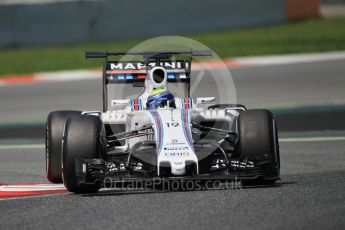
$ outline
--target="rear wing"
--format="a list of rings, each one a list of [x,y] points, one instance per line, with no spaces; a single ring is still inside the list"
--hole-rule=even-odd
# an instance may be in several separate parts
[[[153,51],[135,52],[137,51],[131,52],[107,52],[109,51],[102,52],[86,51],[85,56],[85,58],[106,58],[106,59],[111,56],[123,56],[128,55],[137,56],[141,56],[145,59],[157,59],[157,58],[161,59],[165,58],[166,59],[170,58],[173,56],[179,55],[198,56],[212,56],[212,52],[209,50],[201,50],[197,51],[193,50],[188,50],[190,51]]]
[[[212,52],[209,50],[188,50],[186,51],[164,51],[126,52],[85,52],[85,58],[104,58],[103,73],[103,111],[107,112],[107,84],[126,84],[131,83],[139,86],[143,86],[149,70],[156,66],[161,66],[165,68],[167,72],[167,82],[181,82],[190,83],[191,66],[192,56],[212,56]],[[141,56],[145,61],[119,61],[109,60],[110,57],[129,56]],[[186,56],[185,59],[180,59],[176,60],[175,56],[182,56]]]
[[[191,64],[191,58],[194,56],[211,56],[212,52],[209,50],[191,50],[187,51],[177,51],[135,52],[85,52],[85,58],[105,58],[104,71],[104,77],[106,80],[105,84],[112,83],[121,84],[121,83],[144,82],[146,78],[147,72],[149,69],[155,66],[163,66],[167,70],[169,82],[187,82],[190,76]],[[144,60],[143,62],[135,61],[128,62],[112,61],[108,58],[112,56],[141,56]],[[186,55],[187,59],[176,60],[172,61],[171,58],[177,55]]]

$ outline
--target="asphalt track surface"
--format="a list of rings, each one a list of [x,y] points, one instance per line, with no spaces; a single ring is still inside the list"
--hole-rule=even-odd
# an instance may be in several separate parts
[[[345,94],[344,90],[345,80],[344,76],[345,70],[344,60],[335,60],[331,61],[270,66],[256,66],[245,68],[230,69],[235,84],[237,95],[237,102],[245,105],[249,108],[258,107],[277,107],[293,105],[318,104],[328,104],[332,103],[341,104],[345,104]],[[86,110],[102,110],[102,103],[101,80],[93,80],[58,82],[18,85],[0,88],[0,113],[1,123],[8,122],[45,120],[50,111],[63,109]],[[197,92],[200,92],[200,96],[206,96],[213,93],[212,88],[212,82],[205,76],[202,82],[199,86]]]
[[[6,200],[0,201],[0,229],[100,229],[222,229],[344,229],[345,223],[345,140],[330,141],[325,138],[313,139],[291,140],[281,139],[281,181],[272,187],[246,187],[238,189],[177,192],[155,191],[112,191],[102,192],[96,196],[85,196],[70,194],[65,194]],[[231,70],[236,85],[239,102],[245,104],[250,108],[262,105],[277,106],[295,104],[325,104],[334,103],[345,104],[344,79],[345,67],[344,60],[312,63],[242,68]],[[22,120],[43,120],[50,110],[65,109],[76,109],[89,110],[100,109],[100,84],[97,80],[51,83],[5,87],[0,89],[0,117],[3,122]],[[0,147],[0,183],[47,182],[45,176],[44,147],[37,146],[32,148],[19,145],[13,148]],[[327,127],[320,127],[319,133],[323,134]],[[319,122],[315,119],[312,123],[316,128]],[[302,120],[309,120],[302,112]],[[308,131],[304,128],[296,131]],[[341,112],[338,117],[343,117]]]
[[[84,196],[68,194],[0,201],[0,229],[124,229],[296,229],[344,229],[345,223],[345,141],[325,141],[307,142],[284,142],[280,144],[282,165],[281,172],[281,181],[275,187],[244,188],[240,189],[177,192],[151,191],[120,191],[104,192],[97,196]],[[44,174],[43,148],[39,149],[28,149],[0,150],[0,159],[1,179],[5,179],[9,182],[18,182],[45,181]]]

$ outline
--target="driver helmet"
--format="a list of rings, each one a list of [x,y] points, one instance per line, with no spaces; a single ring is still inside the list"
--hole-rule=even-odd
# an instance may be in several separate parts
[[[146,107],[146,108],[150,110],[154,109],[163,108],[169,105],[169,108],[176,108],[175,103],[175,97],[169,91],[164,89],[165,88],[161,88],[157,89],[153,89],[147,100]]]

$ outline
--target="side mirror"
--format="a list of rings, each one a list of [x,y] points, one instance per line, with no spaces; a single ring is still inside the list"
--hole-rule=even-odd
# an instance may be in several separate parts
[[[123,100],[111,100],[111,106],[114,107],[121,107],[128,106],[130,105],[130,101],[129,99],[125,99]]]
[[[215,101],[216,98],[214,97],[200,97],[202,98],[197,98],[197,104],[209,104],[214,101]]]

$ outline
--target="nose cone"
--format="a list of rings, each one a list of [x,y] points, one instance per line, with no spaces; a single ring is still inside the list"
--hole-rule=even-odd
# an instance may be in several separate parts
[[[147,111],[152,119],[153,126],[155,131],[155,139],[157,143],[157,170],[158,176],[163,176],[167,175],[180,176],[188,174],[192,171],[192,174],[198,174],[198,159],[194,151],[189,119],[189,110],[180,110],[176,109],[172,110],[166,110],[161,110]],[[193,169],[191,171],[189,166],[191,166]]]

